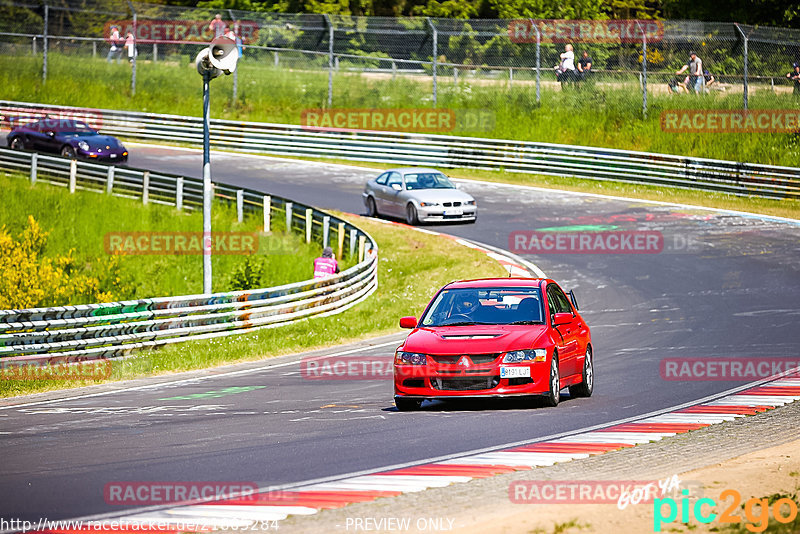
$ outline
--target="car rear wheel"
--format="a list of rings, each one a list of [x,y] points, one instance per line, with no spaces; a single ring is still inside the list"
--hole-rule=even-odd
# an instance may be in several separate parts
[[[10,148],[14,150],[22,150],[25,148],[22,139],[18,137],[14,137],[16,138],[13,138],[10,144]]]
[[[590,346],[587,346],[582,375],[582,382],[578,384],[569,387],[570,397],[591,397],[593,390],[593,360]]]
[[[395,397],[395,405],[399,411],[412,411],[420,409],[422,403],[422,399],[411,398],[403,397]]]
[[[371,197],[368,197],[366,202],[367,206],[367,215],[370,217],[377,217],[378,213],[374,198],[370,196]]]
[[[76,155],[75,151],[72,147],[67,145],[68,146],[64,146],[61,150],[61,155],[68,158],[72,159],[76,159]]]
[[[559,404],[560,398],[560,376],[557,356],[555,353],[551,360],[551,365],[549,379],[549,389],[548,393],[545,397],[545,405],[549,407],[555,407]]]
[[[409,203],[406,210],[406,222],[410,225],[415,225],[419,222],[416,208],[413,204]]]

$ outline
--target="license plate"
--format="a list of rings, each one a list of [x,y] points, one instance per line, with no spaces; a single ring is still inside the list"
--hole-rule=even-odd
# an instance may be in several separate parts
[[[110,156],[111,158],[115,158],[118,156],[115,154],[111,154]]]
[[[526,377],[530,377],[530,367],[501,367],[501,378],[509,378]]]
[[[445,216],[458,216],[463,215],[463,210],[459,209],[452,209],[448,210],[445,210],[444,213]]]

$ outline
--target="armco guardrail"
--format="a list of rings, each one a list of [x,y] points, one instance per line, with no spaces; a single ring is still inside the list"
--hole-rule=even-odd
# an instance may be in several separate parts
[[[211,141],[216,148],[283,155],[335,158],[379,162],[396,165],[421,165],[447,168],[464,167],[618,181],[727,192],[735,194],[777,198],[800,198],[800,169],[794,168],[610,149],[505,140],[422,134],[360,131],[327,131],[294,125],[211,120]],[[132,112],[89,109],[4,101],[0,100],[0,114],[6,117],[40,116],[45,113],[86,118],[96,117],[104,131],[136,140],[202,143],[201,118]]]
[[[121,302],[20,310],[0,310],[0,367],[32,363],[60,363],[120,356],[136,349],[159,346],[191,339],[202,339],[276,326],[307,317],[338,313],[368,297],[377,288],[377,245],[371,236],[355,226],[328,213],[285,199],[217,183],[214,189],[216,198],[236,202],[240,216],[246,211],[263,213],[265,230],[269,230],[274,215],[284,217],[286,227],[304,233],[307,241],[318,240],[324,245],[332,244],[341,251],[349,246],[349,254],[358,254],[359,264],[331,278],[305,281],[272,288],[214,294],[145,299]],[[0,170],[25,172],[34,181],[44,181],[67,187],[71,191],[82,189],[135,198],[189,209],[202,206],[202,181],[173,175],[125,167],[116,167],[0,148]]]

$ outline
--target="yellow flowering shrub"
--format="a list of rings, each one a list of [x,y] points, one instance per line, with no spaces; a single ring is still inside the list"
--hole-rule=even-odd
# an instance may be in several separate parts
[[[108,260],[98,259],[95,271],[102,272],[102,279],[85,274],[74,257],[74,250],[70,250],[68,255],[51,258],[43,256],[48,234],[33,217],[28,216],[28,226],[14,239],[3,225],[0,229],[0,309],[15,309],[54,306],[95,302],[109,302],[114,300],[113,289],[123,289],[118,257],[113,256]]]

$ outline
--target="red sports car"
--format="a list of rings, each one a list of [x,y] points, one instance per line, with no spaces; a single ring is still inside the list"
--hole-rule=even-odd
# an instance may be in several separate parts
[[[496,278],[452,282],[438,291],[418,322],[415,317],[401,317],[400,327],[414,329],[396,352],[394,362],[395,403],[399,411],[417,410],[425,399],[485,396],[543,396],[546,405],[555,406],[559,403],[561,389],[569,386],[570,396],[591,396],[593,389],[593,362],[590,330],[579,313],[574,295],[571,290],[568,297],[552,279]]]

